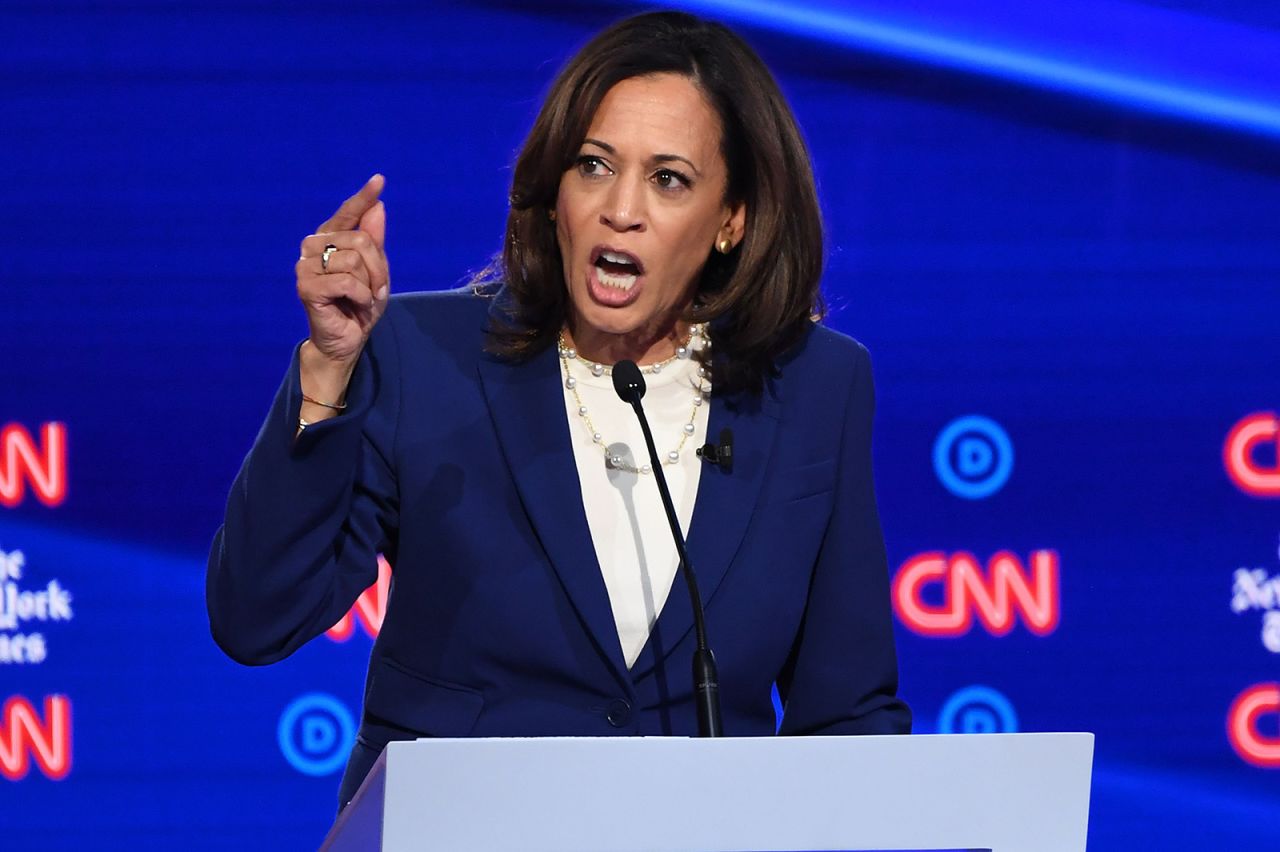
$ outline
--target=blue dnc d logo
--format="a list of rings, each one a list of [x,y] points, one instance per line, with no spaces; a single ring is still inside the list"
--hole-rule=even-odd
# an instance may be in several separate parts
[[[1016,713],[1008,698],[994,688],[974,684],[957,691],[946,701],[939,715],[938,730],[942,734],[963,733],[967,734],[986,733],[1012,733],[1018,731],[1018,721]]]
[[[993,420],[979,415],[969,415],[954,420],[939,433],[933,448],[933,462],[938,478],[947,489],[957,496],[968,499],[983,499],[997,492],[1007,481],[1012,471],[1014,457],[1013,446],[1005,430]]]
[[[311,776],[323,776],[336,772],[344,766],[355,738],[355,726],[350,712],[338,699],[323,693],[308,693],[297,698],[286,707],[279,720],[277,733],[279,746],[286,759],[298,771]]]

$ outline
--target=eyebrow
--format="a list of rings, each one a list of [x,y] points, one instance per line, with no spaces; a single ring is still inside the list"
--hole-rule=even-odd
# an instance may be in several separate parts
[[[701,172],[688,158],[675,154],[662,153],[653,155],[651,161],[655,163],[681,162],[687,164],[697,177],[701,177]],[[592,138],[587,138],[583,140],[584,145],[592,145],[599,148],[612,155],[616,155],[617,151],[612,145]]]

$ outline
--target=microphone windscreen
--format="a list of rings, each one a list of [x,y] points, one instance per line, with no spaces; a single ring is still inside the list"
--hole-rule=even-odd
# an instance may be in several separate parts
[[[630,404],[634,404],[644,397],[646,386],[640,369],[632,360],[621,360],[612,367],[612,378],[615,390],[622,400]]]

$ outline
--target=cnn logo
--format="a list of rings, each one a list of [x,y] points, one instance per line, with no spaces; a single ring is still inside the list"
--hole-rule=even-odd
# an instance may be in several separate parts
[[[1223,459],[1226,472],[1238,489],[1248,494],[1259,497],[1280,497],[1280,420],[1274,412],[1259,412],[1247,416],[1238,422],[1229,433],[1223,446]],[[1268,444],[1273,447],[1270,464],[1258,459],[1258,449]]]
[[[32,702],[21,696],[11,696],[0,711],[0,776],[11,781],[18,781],[26,777],[33,761],[42,773],[51,780],[63,780],[71,770],[71,701],[64,695],[51,695],[44,698],[44,720]]]
[[[1280,682],[1258,683],[1241,692],[1232,703],[1227,715],[1227,733],[1231,745],[1241,759],[1252,765],[1263,768],[1280,768],[1280,738],[1264,734],[1260,727],[1260,719],[1264,716],[1274,716],[1280,722]]]
[[[41,439],[38,443],[27,429],[16,423],[7,424],[0,431],[0,506],[13,509],[23,501],[28,485],[39,501],[50,507],[58,506],[65,499],[67,488],[67,441],[65,424],[57,422],[44,423],[40,431]]]
[[[1059,556],[1054,550],[1033,551],[1026,567],[1013,553],[1002,551],[990,558],[985,572],[973,555],[961,552],[948,556],[940,552],[925,553],[912,557],[901,566],[893,581],[892,600],[897,617],[914,632],[930,637],[956,637],[969,633],[976,619],[991,635],[1004,636],[1020,618],[1030,632],[1042,636],[1052,633],[1059,625]]]
[[[326,637],[335,642],[345,642],[354,634],[357,622],[369,638],[376,638],[380,630],[385,614],[391,583],[392,569],[381,553],[378,557],[378,577],[375,583],[362,592],[350,610],[334,625],[325,632]]]

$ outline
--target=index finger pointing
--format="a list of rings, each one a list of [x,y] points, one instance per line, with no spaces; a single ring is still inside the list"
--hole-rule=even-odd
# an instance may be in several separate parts
[[[372,176],[360,190],[345,201],[329,219],[318,227],[317,233],[351,230],[356,228],[362,216],[377,203],[380,194],[385,184],[385,177],[379,173]]]

